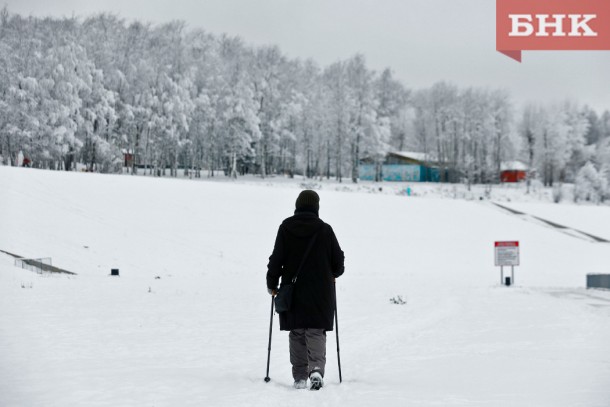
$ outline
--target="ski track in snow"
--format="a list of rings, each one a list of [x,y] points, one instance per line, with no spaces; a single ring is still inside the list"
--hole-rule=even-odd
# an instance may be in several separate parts
[[[493,202],[492,203],[497,207],[509,213],[522,219],[522,220],[534,223],[544,227],[548,227],[574,237],[597,243],[610,243],[610,241],[602,237],[594,235],[590,233],[559,224],[544,218],[518,211],[505,204],[500,204]],[[587,209],[602,209],[604,208],[592,207],[588,207]],[[578,222],[579,220],[570,219],[573,222]],[[604,233],[608,233],[608,229],[604,229]],[[565,205],[562,209],[566,209]],[[610,224],[606,225],[610,228]],[[538,206],[538,211],[541,211]],[[601,223],[607,223],[606,221]]]
[[[567,406],[608,407],[610,403],[610,292],[584,289],[586,272],[609,272],[609,246],[574,238],[504,214],[488,206],[460,200],[408,197],[321,189],[321,217],[331,223],[346,254],[346,274],[337,283],[343,383],[338,383],[335,332],[328,332],[326,386],[319,392],[293,390],[290,372],[287,333],[279,331],[275,316],[269,383],[263,381],[266,364],[270,299],[264,285],[265,268],[280,221],[291,214],[299,185],[204,182],[37,171],[0,167],[0,249],[30,257],[52,257],[54,265],[79,274],[75,276],[38,274],[13,267],[13,259],[0,253],[0,406],[312,406],[410,405],[415,406]],[[516,287],[499,286],[499,270],[493,266],[493,240],[520,240],[522,265],[515,269]],[[570,208],[570,216],[581,212],[584,225],[590,209]],[[404,305],[391,304],[389,300],[399,294],[407,301]],[[600,223],[610,220],[608,212],[595,211]],[[121,277],[108,277],[112,267],[120,267]],[[561,224],[559,211],[551,220]]]

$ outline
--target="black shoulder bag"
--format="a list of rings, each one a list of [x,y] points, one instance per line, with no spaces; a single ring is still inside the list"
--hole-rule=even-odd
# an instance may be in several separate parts
[[[302,268],[316,239],[318,233],[316,233],[311,240],[302,260],[295,274],[290,283],[286,284],[280,286],[279,290],[274,300],[276,312],[281,313],[290,310],[292,302],[293,295],[294,285],[297,280],[298,275]]]

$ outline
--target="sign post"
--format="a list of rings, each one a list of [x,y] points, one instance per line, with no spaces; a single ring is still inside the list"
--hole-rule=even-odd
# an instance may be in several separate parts
[[[506,285],[514,284],[514,266],[519,266],[519,241],[495,241],[495,265],[500,266],[501,270],[501,284],[505,284],[504,279],[503,266],[511,266],[511,279],[509,284]]]

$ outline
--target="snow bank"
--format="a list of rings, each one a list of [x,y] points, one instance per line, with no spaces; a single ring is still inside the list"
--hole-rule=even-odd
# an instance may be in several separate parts
[[[52,257],[55,266],[76,272],[78,276],[41,275],[14,267],[12,258],[0,253],[0,406],[175,406],[286,406],[336,405],[499,406],[608,406],[610,375],[610,292],[584,290],[587,272],[609,272],[610,252],[607,245],[588,242],[515,217],[482,202],[353,191],[347,194],[324,185],[321,190],[321,217],[331,223],[346,254],[346,275],[337,281],[344,383],[338,384],[334,333],[328,335],[326,388],[319,392],[292,390],[286,332],[278,332],[275,318],[269,385],[264,383],[270,301],[264,282],[267,261],[279,222],[290,215],[300,186],[296,183],[205,182],[58,172],[0,167],[0,249],[28,257]],[[500,287],[499,270],[492,265],[494,240],[520,240],[522,265],[516,269],[516,287]],[[600,224],[609,220],[608,212],[590,213],[587,207],[570,207],[570,219],[597,218]],[[403,306],[389,302],[397,294],[407,301]],[[109,277],[111,267],[120,269],[121,277]],[[547,216],[555,205],[540,205]],[[594,222],[578,225],[592,230]]]

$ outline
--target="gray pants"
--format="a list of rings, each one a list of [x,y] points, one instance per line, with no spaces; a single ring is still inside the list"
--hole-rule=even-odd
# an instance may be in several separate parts
[[[318,371],[323,377],[326,360],[326,331],[322,329],[296,329],[289,332],[290,361],[292,365],[292,371],[294,380],[307,380],[311,371]]]

